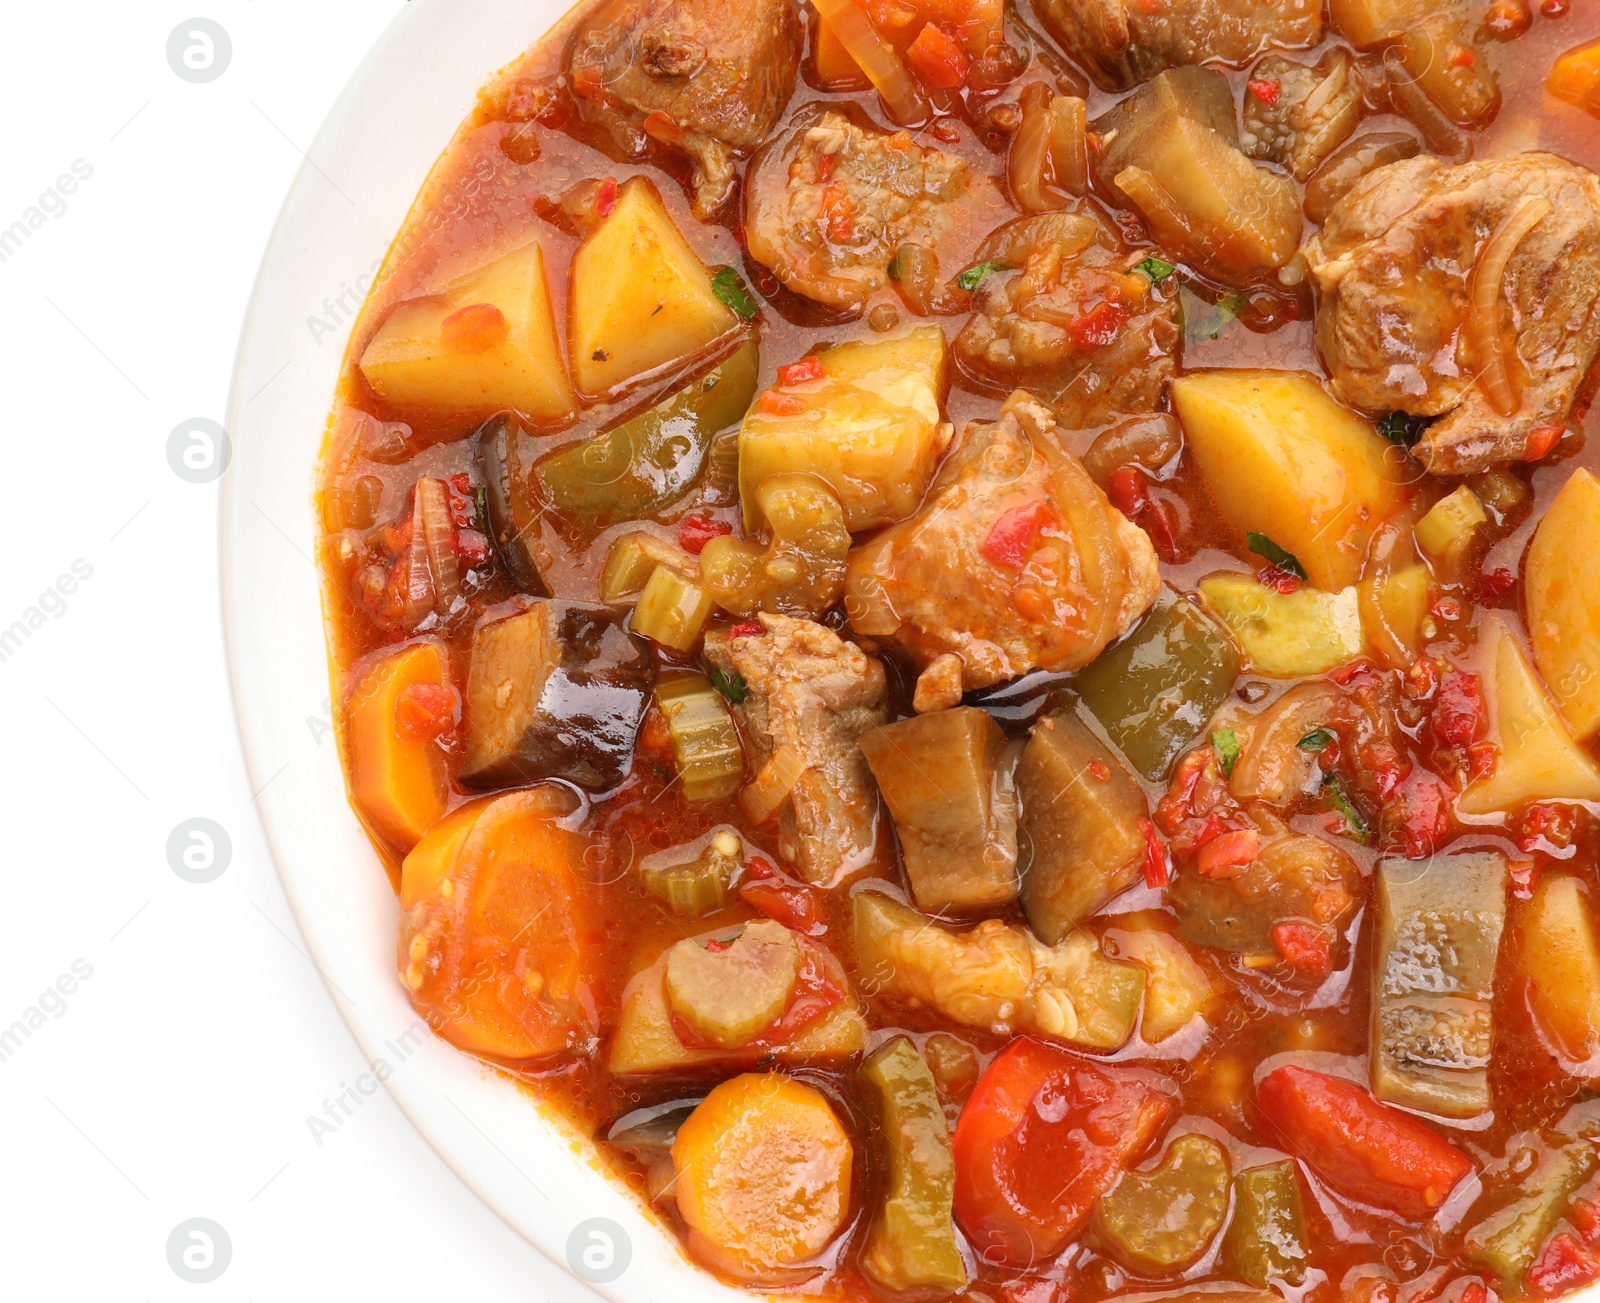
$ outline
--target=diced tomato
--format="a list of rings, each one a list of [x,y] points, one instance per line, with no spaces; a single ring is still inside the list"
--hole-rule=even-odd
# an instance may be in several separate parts
[[[1425,770],[1414,769],[1401,782],[1385,810],[1385,830],[1394,846],[1408,859],[1418,859],[1430,856],[1449,833],[1454,794],[1439,777]]]
[[[1269,106],[1275,106],[1280,98],[1281,86],[1278,81],[1269,79],[1250,79],[1247,84],[1249,92],[1263,103]]]
[[[1481,1281],[1468,1281],[1455,1303],[1494,1303],[1493,1297],[1488,1289]]]
[[[1112,775],[1112,771],[1106,763],[1097,759],[1089,761],[1088,770],[1089,774],[1095,781],[1103,783],[1109,781]]]
[[[1326,977],[1331,969],[1331,942],[1326,930],[1297,918],[1276,922],[1271,931],[1272,941],[1287,964],[1308,977],[1319,979]]]
[[[1256,579],[1264,586],[1284,595],[1296,592],[1303,582],[1299,577],[1275,564],[1269,564],[1257,572]]]
[[[1564,850],[1572,844],[1577,832],[1576,813],[1572,807],[1541,802],[1529,806],[1523,814],[1518,841],[1520,849],[1529,853],[1537,849]]]
[[[833,153],[823,153],[818,156],[815,165],[815,178],[817,183],[826,184],[830,181],[834,173],[837,155]]]
[[[1469,746],[1482,738],[1486,729],[1485,709],[1480,676],[1449,666],[1441,679],[1431,718],[1432,732],[1439,743],[1446,746]]]
[[[1146,885],[1152,889],[1158,889],[1170,882],[1170,868],[1166,850],[1161,843],[1154,824],[1149,818],[1141,819],[1141,827],[1146,843],[1143,868]]]
[[[968,60],[960,46],[951,35],[933,23],[926,23],[906,51],[906,61],[924,84],[935,89],[956,89],[964,83],[968,69]]]
[[[1577,1230],[1586,1244],[1593,1245],[1600,1237],[1600,1204],[1588,1198],[1578,1197],[1573,1200],[1569,1212],[1569,1219]]]
[[[1436,661],[1427,657],[1421,657],[1410,666],[1403,677],[1401,686],[1407,697],[1419,701],[1428,699],[1436,689],[1438,681],[1438,671]]]
[[[406,732],[419,737],[438,737],[453,726],[456,703],[455,689],[447,685],[417,682],[410,684],[401,691],[396,699],[395,710],[397,722]]]
[[[777,377],[779,384],[786,387],[793,386],[821,379],[824,374],[823,364],[819,358],[813,355],[778,368]]]
[[[1144,474],[1138,466],[1133,464],[1124,464],[1116,469],[1110,477],[1108,485],[1108,497],[1113,505],[1125,516],[1132,519],[1146,507],[1149,501]]]
[[[698,555],[711,539],[732,534],[732,526],[725,522],[715,520],[701,513],[692,513],[682,520],[679,533],[679,544],[688,552]]]
[[[489,554],[489,546],[487,538],[479,531],[472,529],[461,529],[457,531],[455,551],[472,566],[477,566],[487,561]]]
[[[825,187],[820,202],[819,217],[828,240],[837,243],[848,241],[854,232],[854,217],[853,208],[845,190],[837,185],[830,184]]]
[[[740,897],[752,908],[765,917],[775,920],[796,931],[812,936],[819,936],[827,930],[824,908],[820,893],[808,887],[774,881],[748,881],[739,888]]]
[[[1534,1293],[1547,1298],[1559,1296],[1600,1277],[1600,1264],[1573,1235],[1563,1232],[1556,1235],[1548,1242],[1527,1274],[1527,1284]]]
[[[502,345],[508,337],[509,325],[500,308],[491,303],[478,303],[465,306],[445,317],[441,325],[441,341],[447,352],[465,355],[480,354]]]
[[[1479,742],[1467,748],[1469,779],[1474,780],[1489,777],[1496,771],[1499,755],[1499,748],[1496,744],[1488,742]]]
[[[1220,880],[1236,877],[1256,859],[1259,852],[1259,832],[1254,828],[1224,831],[1201,846],[1195,857],[1195,869],[1205,877]]]
[[[1486,571],[1480,576],[1479,585],[1480,596],[1487,602],[1498,602],[1510,593],[1517,583],[1517,574],[1508,568],[1501,567],[1491,571]]]
[[[617,201],[618,191],[618,185],[614,177],[607,176],[602,182],[596,194],[595,203],[595,210],[602,217],[609,216],[614,209]]]
[[[1039,534],[1058,525],[1058,518],[1049,503],[1041,499],[1010,508],[1002,514],[991,528],[980,548],[981,553],[996,566],[1013,571],[1020,571],[1034,550]]]
[[[1100,1196],[1149,1148],[1173,1111],[1173,1101],[1142,1078],[1095,1062],[1026,1035],[1012,1040],[983,1073],[962,1111],[954,1132],[955,1214],[979,1258],[991,1264],[1024,1267],[1051,1260],[1088,1221]]]
[[[800,396],[786,393],[773,389],[769,389],[762,392],[757,402],[757,407],[766,415],[796,415],[806,410],[806,403]]]
[[[1465,45],[1458,45],[1453,48],[1448,59],[1449,66],[1455,68],[1465,68],[1472,67],[1476,62],[1476,56],[1473,50]]]
[[[1370,662],[1364,658],[1329,671],[1327,677],[1338,685],[1356,691],[1367,683],[1377,681],[1377,676]]]
[[[1096,347],[1104,347],[1114,342],[1118,334],[1129,318],[1129,311],[1120,304],[1106,299],[1090,312],[1073,320],[1068,327],[1068,332],[1074,346],[1080,350]]]
[[[1474,1170],[1470,1158],[1412,1115],[1378,1101],[1370,1092],[1353,1082],[1288,1064],[1269,1073],[1258,1086],[1258,1104],[1265,1119],[1275,1128],[1280,1143],[1303,1161],[1330,1186],[1353,1199],[1420,1222],[1440,1207],[1455,1186]]]
[[[1521,460],[1536,461],[1541,459],[1551,451],[1565,432],[1565,427],[1560,424],[1548,424],[1537,427],[1529,432],[1526,450]]]
[[[765,628],[759,621],[740,621],[729,628],[729,637],[759,637],[764,636]]]
[[[451,488],[459,495],[469,495],[472,491],[471,476],[466,473],[455,473],[446,478]]]

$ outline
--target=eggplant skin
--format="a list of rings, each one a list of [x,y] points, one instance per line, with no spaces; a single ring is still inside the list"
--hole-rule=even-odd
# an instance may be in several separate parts
[[[479,626],[474,635],[466,697],[467,753],[460,779],[472,787],[490,789],[550,778],[565,779],[590,790],[605,790],[618,784],[630,770],[637,733],[653,689],[653,660],[647,644],[626,629],[622,611],[600,604],[541,599],[514,615]]]
[[[485,485],[492,545],[499,561],[521,591],[539,597],[549,597],[549,590],[542,576],[535,551],[539,537],[537,504],[533,501],[530,475],[532,438],[513,414],[501,412],[483,424],[474,435],[480,477]]]

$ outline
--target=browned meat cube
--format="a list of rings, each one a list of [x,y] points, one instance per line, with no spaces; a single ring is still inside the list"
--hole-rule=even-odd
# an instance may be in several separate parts
[[[1159,588],[1159,565],[1149,538],[1112,507],[1079,462],[1066,451],[1049,411],[1021,391],[1006,402],[997,423],[969,422],[918,513],[882,531],[852,553],[847,569],[846,606],[859,633],[894,640],[923,668],[945,653],[960,656],[965,690],[988,686],[1039,668],[1061,671],[1080,669],[1129,628],[1152,603]]]
[[[1274,162],[1288,169],[1298,181],[1304,182],[1323,160],[1349,136],[1362,116],[1362,86],[1349,51],[1335,45],[1315,66],[1307,66],[1275,55],[1264,59],[1253,68],[1249,89],[1244,100],[1240,145],[1251,158]]]
[[[585,117],[608,130],[624,153],[635,157],[644,151],[649,135],[688,154],[694,166],[694,208],[701,220],[709,219],[733,192],[735,156],[755,148],[768,134],[793,91],[802,43],[798,7],[789,0],[754,0],[753,5],[724,0],[604,0],[580,22],[568,49],[568,70],[577,104]]]
[[[521,613],[480,626],[474,634],[465,705],[466,751],[461,780],[476,787],[497,787],[546,778],[563,778],[592,790],[615,786],[628,772],[639,725],[649,700],[653,681],[653,662],[646,644],[626,631],[621,614],[606,605],[539,599]]]
[[[835,308],[860,309],[872,294],[888,285],[888,266],[904,241],[933,247],[955,226],[962,204],[973,201],[968,164],[958,156],[918,144],[907,131],[885,132],[832,107],[799,121],[794,128],[768,145],[748,170],[745,230],[750,254],[794,292]]]
[[[1010,270],[992,270],[979,286],[971,318],[955,340],[955,354],[962,369],[982,382],[1007,390],[1022,384],[1051,405],[1058,420],[1070,429],[1105,424],[1119,415],[1155,411],[1175,370],[1174,352],[1180,337],[1175,279],[1160,285],[1131,270],[1153,251],[1127,248],[1111,224],[1087,212],[1051,212],[1018,219],[991,233],[974,256],[977,263],[995,262]]]
[[[1017,897],[1016,863],[1017,849],[1015,792],[1000,762],[1007,740],[988,713],[974,707],[959,707],[893,722],[862,735],[858,742],[893,818],[915,904],[925,912],[978,909],[1007,904]]]
[[[883,665],[830,630],[811,621],[763,613],[759,618],[766,632],[759,635],[714,631],[705,638],[705,656],[717,669],[741,676],[750,693],[735,709],[756,772],[782,747],[792,748],[805,768],[779,809],[780,852],[811,883],[830,884],[842,873],[869,862],[877,846],[877,798],[868,766],[856,741],[863,733],[887,721]]]
[[[1413,452],[1434,474],[1456,476],[1480,472],[1497,462],[1542,454],[1550,445],[1541,438],[1565,420],[1600,345],[1600,177],[1551,154],[1531,153],[1451,167],[1425,154],[1371,172],[1335,205],[1305,253],[1317,301],[1316,342],[1337,396],[1376,415],[1393,411],[1440,419],[1427,426]]]
[[[1046,945],[1053,945],[1120,892],[1131,886],[1139,873],[1146,846],[1142,823],[1148,812],[1143,791],[1121,760],[1069,711],[1042,719],[1034,728],[1016,775],[1024,825],[1033,851],[1022,882],[1022,903],[1033,931]]]
[[[1108,89],[1127,89],[1164,69],[1216,60],[1241,66],[1268,48],[1309,48],[1322,40],[1322,6],[1319,0],[1173,0],[1157,5],[1138,0],[1044,0],[1038,11],[1047,29]]]

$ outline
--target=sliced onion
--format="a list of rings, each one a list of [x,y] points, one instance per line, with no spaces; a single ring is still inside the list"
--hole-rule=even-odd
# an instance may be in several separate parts
[[[1329,681],[1322,680],[1299,684],[1258,716],[1228,784],[1235,798],[1243,802],[1263,800],[1280,807],[1288,806],[1303,789],[1317,761],[1315,753],[1299,749],[1298,743],[1318,728],[1351,724],[1354,714],[1348,697]]]
[[[814,0],[815,6],[832,31],[881,95],[895,120],[904,126],[924,121],[930,114],[928,102],[896,52],[878,33],[863,10],[852,0]]]
[[[1088,165],[1086,104],[1081,98],[1070,96],[1054,96],[1050,103],[1050,136],[1049,151],[1055,185],[1073,196],[1084,196],[1088,189]]]
[[[405,567],[404,578],[401,586],[403,603],[399,617],[405,627],[414,627],[434,611],[435,603],[435,589],[428,562],[427,551],[420,519],[414,509],[409,541],[405,555],[396,563]]]
[[[1548,198],[1529,194],[1501,221],[1477,261],[1470,278],[1468,290],[1469,307],[1464,327],[1464,338],[1478,372],[1477,380],[1492,408],[1502,417],[1512,417],[1521,405],[1520,380],[1514,358],[1508,357],[1500,326],[1500,306],[1503,279],[1509,260],[1523,239],[1552,210]]]
[[[1336,57],[1331,71],[1313,90],[1304,103],[1302,112],[1305,121],[1311,122],[1332,97],[1344,88],[1348,78],[1348,62],[1343,58]]]
[[[432,579],[435,608],[442,617],[451,615],[461,597],[461,569],[456,547],[456,531],[449,504],[448,489],[444,481],[433,477],[424,477],[417,482],[415,505],[417,531],[421,534],[426,556],[426,568]]]
[[[1027,213],[1037,213],[1064,206],[1061,199],[1049,193],[1047,170],[1052,133],[1051,95],[1048,86],[1035,82],[1026,87],[1021,96],[1022,121],[1010,144],[1007,163],[1007,180],[1017,205]]]
[[[738,800],[743,811],[752,824],[762,824],[789,795],[807,767],[800,755],[792,746],[785,744],[778,748],[753,780],[739,791]]]

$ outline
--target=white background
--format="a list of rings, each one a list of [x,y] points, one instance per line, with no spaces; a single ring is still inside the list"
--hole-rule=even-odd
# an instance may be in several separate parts
[[[595,1298],[501,1224],[430,1151],[382,1091],[364,1099],[331,1135],[314,1136],[308,1120],[368,1069],[306,956],[265,849],[242,764],[224,666],[217,566],[218,484],[189,484],[170,469],[165,448],[174,426],[196,417],[223,420],[237,336],[262,251],[284,195],[328,109],[401,0],[210,0],[203,7],[137,0],[68,4],[0,0],[0,226],[43,220],[0,264],[0,423],[9,473],[0,518],[0,631],[18,619],[39,625],[0,661],[0,874],[0,1030],[45,1004],[43,1023],[0,1063],[0,1297],[21,1300],[315,1300],[377,1297],[566,1300]],[[226,871],[209,884],[184,882],[169,867],[166,841],[176,825],[197,816],[221,823],[233,845]],[[196,15],[219,22],[233,42],[228,69],[209,84],[186,83],[167,64],[168,35]],[[219,1223],[232,1243],[228,1270],[208,1285],[183,1282],[168,1264],[168,1236],[195,1216]],[[86,978],[40,1001],[76,963]],[[93,169],[65,196],[57,177]],[[313,716],[307,736],[332,745]]]

